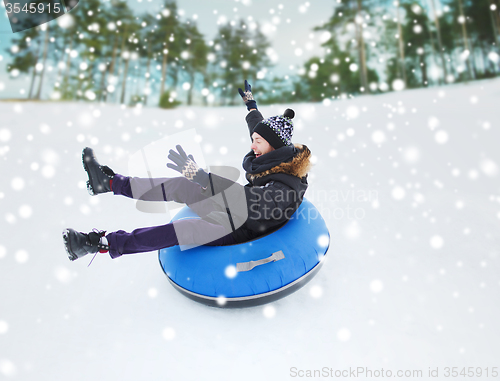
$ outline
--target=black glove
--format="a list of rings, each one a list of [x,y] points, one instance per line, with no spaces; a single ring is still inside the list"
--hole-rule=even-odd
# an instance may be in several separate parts
[[[202,169],[196,164],[192,155],[187,155],[180,145],[177,145],[176,148],[178,152],[171,150],[169,152],[168,159],[169,159],[176,164],[167,163],[167,167],[168,167],[177,171],[190,180],[199,184],[204,188],[208,187],[209,181],[209,175]]]
[[[253,95],[251,91],[251,85],[247,82],[249,81],[245,80],[245,90],[244,92],[241,88],[237,88],[240,95],[245,103],[247,107],[247,110],[256,109],[257,109],[257,105],[255,99],[254,101]]]

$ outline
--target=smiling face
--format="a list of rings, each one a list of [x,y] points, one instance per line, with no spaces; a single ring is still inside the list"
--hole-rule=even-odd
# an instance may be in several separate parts
[[[275,150],[262,136],[255,132],[251,135],[252,140],[251,149],[255,153],[256,157],[258,157],[267,153]]]

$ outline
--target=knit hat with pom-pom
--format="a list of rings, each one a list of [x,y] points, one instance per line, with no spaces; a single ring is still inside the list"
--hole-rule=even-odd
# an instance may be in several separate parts
[[[273,116],[260,121],[255,127],[253,131],[257,133],[265,139],[273,148],[277,149],[286,146],[292,145],[291,139],[293,134],[293,124],[292,120],[296,113],[291,109],[286,109],[283,115]]]

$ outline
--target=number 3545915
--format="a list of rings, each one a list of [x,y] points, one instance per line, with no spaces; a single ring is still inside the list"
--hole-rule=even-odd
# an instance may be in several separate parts
[[[6,7],[7,13],[27,13],[25,14],[32,13],[30,14],[39,13],[60,13],[61,11],[60,4],[57,3],[53,4],[49,3],[45,4],[41,3],[26,3],[21,7],[21,3],[6,3]]]
[[[444,377],[466,377],[477,378],[484,377],[486,378],[491,377],[495,378],[499,376],[498,367],[489,368],[489,367],[485,368],[477,367],[462,367],[464,368],[456,367],[444,367]]]

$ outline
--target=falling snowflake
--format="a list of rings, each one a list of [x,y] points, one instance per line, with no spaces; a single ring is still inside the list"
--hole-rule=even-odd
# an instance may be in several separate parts
[[[166,327],[162,332],[162,334],[163,338],[167,341],[172,341],[176,336],[176,331],[171,327]]]
[[[374,293],[380,293],[383,289],[383,283],[381,280],[375,279],[377,280],[373,280],[370,284],[370,290]]]
[[[21,249],[16,252],[14,256],[16,261],[21,264],[23,264],[27,262],[29,258],[28,252],[24,250]]]
[[[316,298],[314,299],[320,298],[323,294],[323,289],[321,286],[315,285],[316,286],[312,286],[309,291],[311,297]]]
[[[349,341],[351,337],[351,333],[349,329],[345,328],[341,328],[337,333],[337,337],[339,341],[345,342]]]
[[[263,312],[264,317],[268,318],[269,319],[274,318],[276,314],[276,310],[274,306],[269,305],[264,307]]]
[[[439,249],[443,247],[444,243],[444,241],[442,237],[438,235],[434,235],[436,236],[431,237],[430,242],[431,247],[434,249]]]
[[[236,277],[238,273],[236,268],[234,265],[230,265],[226,267],[224,273],[227,278],[232,279]]]

